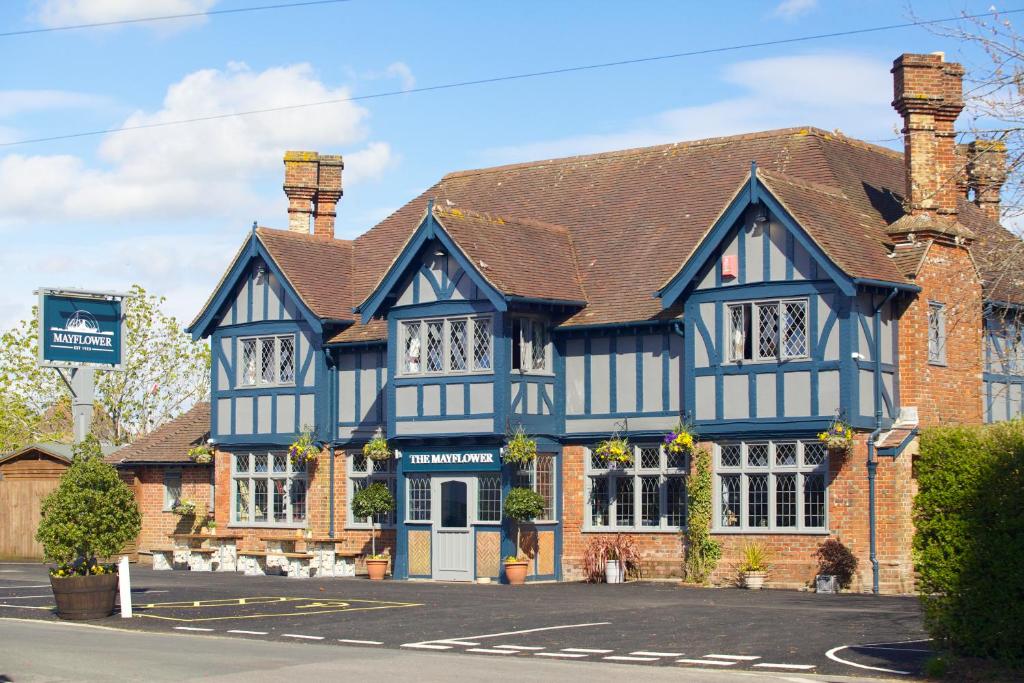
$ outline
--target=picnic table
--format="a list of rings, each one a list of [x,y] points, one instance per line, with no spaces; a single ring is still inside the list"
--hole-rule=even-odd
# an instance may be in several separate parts
[[[238,534],[213,534],[175,533],[169,535],[174,545],[174,562],[176,567],[182,559],[192,571],[209,571],[234,572],[237,568],[237,542],[243,537]]]
[[[336,545],[341,540],[329,536],[304,535],[295,537],[267,536],[259,537],[267,546],[267,567],[281,567],[282,572],[290,576],[342,577],[355,576],[355,563],[356,553],[337,552]]]

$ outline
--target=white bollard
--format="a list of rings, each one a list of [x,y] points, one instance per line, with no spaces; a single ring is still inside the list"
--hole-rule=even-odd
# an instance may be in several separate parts
[[[122,556],[120,560],[118,569],[120,596],[121,618],[132,618],[131,587],[129,569],[129,561],[127,556]]]

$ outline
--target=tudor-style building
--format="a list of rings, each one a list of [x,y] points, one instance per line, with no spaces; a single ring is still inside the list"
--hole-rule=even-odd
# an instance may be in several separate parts
[[[895,62],[895,106],[906,119],[905,154],[808,127],[452,173],[355,240],[334,239],[335,209],[341,195],[341,157],[296,151],[284,156],[290,229],[254,228],[190,330],[213,345],[210,437],[216,440],[216,514],[219,527],[240,530],[249,544],[304,528],[336,537],[339,549],[367,552],[368,525],[348,510],[352,493],[376,479],[393,487],[399,508],[382,522],[396,578],[502,579],[501,557],[515,553],[515,530],[501,515],[502,498],[513,485],[533,486],[546,500],[545,514],[524,534],[534,579],[579,579],[585,546],[596,533],[630,532],[642,550],[646,575],[677,575],[682,567],[689,461],[663,452],[661,437],[681,419],[691,422],[714,457],[715,533],[726,553],[715,578],[729,581],[742,542],[754,538],[772,548],[774,585],[804,585],[814,577],[816,546],[837,535],[862,559],[858,589],[910,590],[912,459],[918,426],[947,421],[974,422],[1020,414],[1023,377],[1014,312],[1024,296],[1000,255],[1018,241],[998,224],[1001,151],[993,142],[955,146],[953,123],[962,106],[961,68],[937,55],[904,55]],[[611,471],[592,456],[591,447],[618,430],[636,447],[633,466]],[[501,463],[501,447],[519,425],[537,439],[539,456],[526,472]],[[847,458],[831,456],[815,437],[838,416],[856,428],[856,447]],[[325,445],[322,458],[311,468],[295,468],[285,453],[291,441],[308,429]],[[380,428],[398,454],[385,463],[365,460],[360,447]]]

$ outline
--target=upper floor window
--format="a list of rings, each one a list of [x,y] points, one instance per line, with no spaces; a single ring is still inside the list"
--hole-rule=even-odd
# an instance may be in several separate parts
[[[825,444],[815,441],[721,443],[716,449],[717,461],[715,470],[717,513],[714,525],[716,529],[752,532],[797,531],[823,531],[827,529],[827,506],[828,454]]]
[[[525,372],[551,372],[550,337],[546,326],[543,321],[529,318],[517,318],[512,320],[512,355],[511,370]]]
[[[944,303],[930,302],[928,309],[928,363],[944,365],[946,361],[946,311]]]
[[[767,361],[804,358],[808,357],[808,330],[807,299],[790,299],[786,300],[761,301],[728,304],[728,357],[730,361]]]
[[[295,335],[241,338],[241,382],[242,386],[293,384],[295,380]]]
[[[986,320],[990,336],[990,350],[991,354],[989,359],[990,369],[1012,374],[1016,374],[1024,370],[1024,329],[1019,318],[1015,315],[1009,314],[1002,314],[1006,317],[990,317]]]
[[[400,359],[401,373],[405,375],[429,373],[434,374],[456,374],[472,372],[491,372],[493,363],[492,354],[492,321],[490,317],[462,317],[427,320],[401,321],[400,326],[401,334]]]
[[[687,457],[670,454],[657,444],[635,445],[632,465],[624,469],[611,469],[591,452],[588,453],[585,480],[587,506],[583,525],[588,529],[649,530],[685,528],[687,516],[686,481],[688,466]]]
[[[286,452],[260,452],[256,453],[234,453],[232,463],[231,522],[237,524],[250,524],[256,526],[304,526],[306,521],[307,472],[304,466],[296,466]]]

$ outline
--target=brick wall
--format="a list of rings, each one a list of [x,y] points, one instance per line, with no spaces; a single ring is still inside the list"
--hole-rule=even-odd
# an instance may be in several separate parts
[[[210,506],[210,484],[211,466],[148,466],[119,468],[122,479],[133,486],[142,517],[142,527],[137,543],[138,549],[144,551],[157,547],[168,547],[172,541],[167,537],[173,533],[190,533],[194,521],[190,518],[182,518],[169,511],[164,510],[164,474],[169,471],[180,471],[182,476],[182,498],[195,500],[199,514]]]

